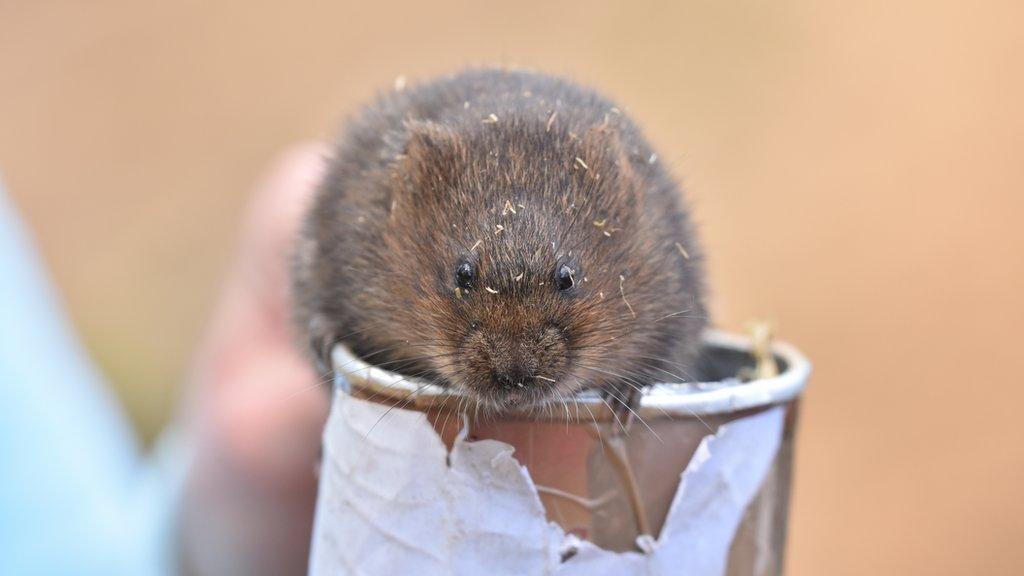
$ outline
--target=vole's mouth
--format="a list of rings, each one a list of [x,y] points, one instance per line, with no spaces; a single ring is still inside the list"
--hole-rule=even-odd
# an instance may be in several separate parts
[[[501,392],[496,399],[498,404],[510,408],[516,408],[522,406],[527,406],[536,400],[524,391],[516,390],[518,391],[513,391]]]
[[[458,379],[453,383],[453,388],[470,397],[480,405],[495,412],[530,411],[571,396],[575,392],[564,377],[558,379],[541,375],[513,382],[502,382],[489,375],[475,378]]]
[[[480,391],[472,388],[468,393],[481,404],[497,412],[528,410],[542,406],[553,400],[556,396],[551,392],[534,388],[523,388],[511,390],[494,390]]]

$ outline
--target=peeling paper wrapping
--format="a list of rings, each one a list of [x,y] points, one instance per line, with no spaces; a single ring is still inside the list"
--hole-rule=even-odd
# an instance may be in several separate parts
[[[721,426],[717,434],[705,436],[684,472],[658,540],[648,547],[649,553],[607,551],[566,533],[549,520],[528,471],[514,459],[512,446],[495,440],[468,441],[460,436],[450,453],[422,412],[387,407],[352,397],[338,389],[324,435],[324,451],[309,572],[311,576],[381,576],[397,574],[464,576],[483,574],[512,575],[602,576],[614,574],[712,576],[724,575],[729,549],[741,518],[760,487],[780,446],[785,408],[775,407]],[[568,561],[561,562],[564,551],[577,551]]]

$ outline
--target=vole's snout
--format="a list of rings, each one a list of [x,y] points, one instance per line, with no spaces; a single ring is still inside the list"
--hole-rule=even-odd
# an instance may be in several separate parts
[[[516,367],[495,367],[492,377],[492,381],[497,387],[506,392],[533,386],[536,380],[533,370]]]
[[[503,405],[515,405],[527,402],[543,400],[564,371],[567,351],[564,338],[560,330],[547,328],[539,330],[526,330],[514,333],[484,334],[479,331],[470,335],[468,343],[472,351],[472,367],[478,376],[472,379],[474,391]]]
[[[483,341],[483,352],[489,366],[489,387],[495,392],[517,398],[522,395],[530,393],[535,384],[540,361],[536,339],[521,335],[505,335],[495,338],[489,338]]]

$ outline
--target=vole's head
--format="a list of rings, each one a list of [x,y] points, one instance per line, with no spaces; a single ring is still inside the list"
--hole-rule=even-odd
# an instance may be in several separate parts
[[[699,267],[678,243],[678,204],[648,203],[647,192],[660,183],[650,175],[647,155],[635,158],[612,129],[595,128],[576,135],[538,119],[511,118],[447,126],[426,122],[407,122],[394,157],[381,163],[375,185],[387,188],[375,202],[336,198],[312,236],[318,244],[310,256],[324,286],[315,320],[330,338],[342,338],[362,357],[385,368],[446,383],[474,396],[482,405],[499,410],[567,398],[584,386],[613,385],[621,392],[651,376],[652,365],[671,371],[664,362],[675,356],[673,347],[694,346],[702,323],[681,321],[701,314]]]

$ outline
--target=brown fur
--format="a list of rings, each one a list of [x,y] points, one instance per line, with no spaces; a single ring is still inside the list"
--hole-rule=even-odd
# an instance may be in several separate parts
[[[299,326],[325,366],[331,345],[342,341],[362,358],[388,369],[460,387],[494,408],[559,398],[586,386],[599,386],[620,399],[632,387],[691,373],[704,321],[702,257],[676,184],[655,157],[637,127],[606,99],[569,81],[529,72],[478,69],[382,96],[351,122],[339,142],[304,228],[295,264],[295,302]],[[472,289],[457,291],[456,269],[463,260],[477,267]],[[556,272],[564,263],[573,271],[574,288],[562,292],[555,287]]]

